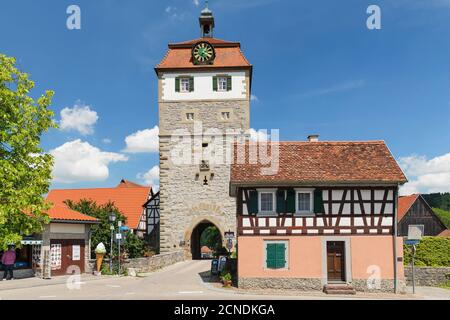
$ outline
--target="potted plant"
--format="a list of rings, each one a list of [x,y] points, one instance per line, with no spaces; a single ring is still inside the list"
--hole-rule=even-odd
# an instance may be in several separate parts
[[[227,272],[229,273],[227,273],[223,275],[222,275],[221,279],[224,287],[231,287],[232,283],[232,277],[231,273]]]
[[[106,254],[106,250],[105,246],[102,242],[98,244],[95,250],[96,256],[96,266],[97,274],[101,274],[101,269],[103,261],[104,255]]]

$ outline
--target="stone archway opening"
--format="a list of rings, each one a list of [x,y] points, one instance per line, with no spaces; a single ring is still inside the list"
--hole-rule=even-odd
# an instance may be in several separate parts
[[[222,235],[220,229],[216,225],[209,221],[205,220],[198,224],[193,230],[191,236],[190,242],[192,259],[195,260],[208,259],[212,258],[212,252],[216,250],[219,246],[222,247]],[[210,254],[206,254],[206,248],[212,251]]]

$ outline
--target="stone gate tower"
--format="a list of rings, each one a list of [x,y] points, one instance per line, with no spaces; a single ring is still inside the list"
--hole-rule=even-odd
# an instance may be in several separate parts
[[[167,54],[155,69],[158,77],[158,90],[160,141],[160,251],[164,253],[183,248],[188,256],[195,258],[200,256],[199,238],[202,231],[210,225],[215,225],[223,233],[229,230],[236,231],[236,201],[229,196],[230,165],[229,154],[230,137],[241,139],[249,128],[249,107],[250,103],[252,67],[241,52],[240,43],[221,40],[214,38],[215,21],[211,10],[206,7],[201,13],[199,20],[201,37],[197,39],[179,43],[170,44]]]

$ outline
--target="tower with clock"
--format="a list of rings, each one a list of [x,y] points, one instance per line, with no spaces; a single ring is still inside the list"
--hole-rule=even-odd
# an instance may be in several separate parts
[[[187,257],[200,258],[201,235],[207,227],[216,227],[224,238],[225,232],[234,232],[236,227],[236,200],[229,196],[230,162],[228,157],[230,144],[235,139],[245,137],[245,132],[249,130],[249,111],[251,92],[252,67],[241,51],[240,43],[222,40],[214,37],[215,21],[212,11],[206,6],[199,17],[200,29],[200,38],[179,43],[171,43],[165,56],[155,69],[158,79],[158,95],[160,138],[160,253],[183,250]]]

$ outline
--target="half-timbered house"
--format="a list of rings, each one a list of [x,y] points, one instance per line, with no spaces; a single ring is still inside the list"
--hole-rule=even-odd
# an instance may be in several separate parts
[[[278,154],[275,165],[276,171],[268,174],[263,170],[266,165],[263,161],[251,161],[260,151],[249,142],[242,148],[245,154],[232,165],[230,191],[237,201],[238,258],[239,286],[245,288],[321,289],[331,284],[338,284],[364,291],[371,290],[395,291],[404,288],[402,256],[402,238],[396,236],[396,222],[398,186],[408,181],[383,141],[363,142],[320,142],[313,137],[309,142],[282,142],[268,145],[269,152]]]
[[[420,194],[414,194],[412,195],[399,197],[398,212],[398,236],[407,236],[409,225],[423,225],[424,236],[436,236],[443,232],[447,228],[426,201]]]

